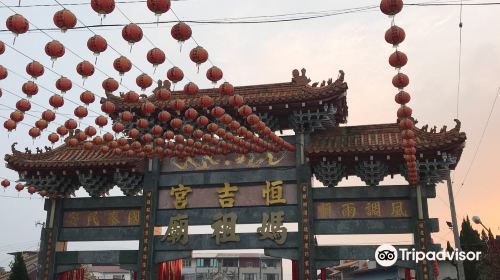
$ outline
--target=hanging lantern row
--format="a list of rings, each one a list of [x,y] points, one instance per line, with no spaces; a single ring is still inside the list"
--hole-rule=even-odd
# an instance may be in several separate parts
[[[407,178],[410,184],[414,185],[418,183],[418,171],[416,161],[416,149],[415,134],[413,130],[414,126],[414,122],[412,116],[412,109],[406,105],[411,99],[410,94],[403,89],[409,85],[409,77],[399,70],[408,63],[407,55],[397,49],[400,43],[404,42],[405,36],[405,31],[400,27],[396,26],[393,19],[390,27],[386,32],[385,37],[386,42],[393,45],[396,50],[389,57],[389,63],[392,67],[396,68],[398,72],[392,79],[392,83],[399,91],[395,96],[395,102],[401,106],[397,111],[398,123],[401,133],[403,152],[407,170]],[[381,11],[387,15],[393,17],[403,9],[403,0],[382,0],[380,6]]]

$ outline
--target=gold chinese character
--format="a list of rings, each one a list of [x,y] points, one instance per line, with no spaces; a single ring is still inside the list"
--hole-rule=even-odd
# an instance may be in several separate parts
[[[213,232],[212,237],[215,237],[217,246],[221,243],[230,242],[240,242],[240,237],[236,234],[235,229],[237,217],[236,213],[232,212],[227,214],[217,213],[213,218],[214,222],[211,226],[214,231]]]
[[[266,201],[266,205],[278,204],[282,203],[286,203],[286,199],[283,198],[283,181],[279,180],[280,181],[274,181],[272,182],[266,181],[266,185],[264,189],[262,191],[262,196]]]
[[[69,227],[74,227],[78,226],[78,218],[79,218],[77,213],[75,212],[67,212],[65,216],[66,216],[66,226]]]
[[[354,204],[355,203],[345,203],[341,205],[341,215],[345,218],[352,218],[356,216],[356,208]]]
[[[127,225],[138,225],[140,221],[140,211],[138,210],[130,210],[128,213]]]
[[[283,226],[284,215],[284,211],[280,211],[276,212],[271,212],[270,217],[267,213],[263,213],[262,226],[257,229],[257,233],[261,235],[260,239],[269,239],[273,240],[276,244],[281,245],[286,242],[287,234],[287,228]]]
[[[176,187],[172,187],[171,190],[170,195],[175,197],[175,202],[174,204],[176,209],[185,209],[187,204],[187,195],[192,192],[192,189],[181,184],[180,184]]]
[[[98,212],[97,211],[93,211],[89,213],[87,217],[87,226],[99,226],[99,220],[97,216]]]
[[[188,241],[188,216],[179,214],[178,215],[171,217],[169,223],[167,230],[165,234],[161,239],[162,242],[166,240],[173,244],[180,242],[184,246]]]
[[[332,211],[331,204],[327,202],[319,202],[317,208],[318,206],[317,211],[318,218],[324,218],[322,219],[331,218],[332,216]]]
[[[366,211],[366,215],[369,217],[373,217],[373,216],[377,217],[381,217],[381,211],[380,202],[367,202],[366,205],[365,209]]]
[[[111,226],[115,226],[119,224],[120,222],[118,216],[118,211],[114,210],[113,210],[109,213],[108,220],[108,224]]]
[[[404,211],[403,206],[403,202],[401,201],[396,201],[398,202],[393,202],[391,203],[392,207],[391,216],[394,217],[406,217],[407,215],[406,211]]]
[[[224,187],[217,189],[218,195],[219,193],[219,202],[221,207],[224,208],[230,208],[234,206],[234,201],[235,192],[239,191],[237,186],[232,186],[228,183],[224,183]]]

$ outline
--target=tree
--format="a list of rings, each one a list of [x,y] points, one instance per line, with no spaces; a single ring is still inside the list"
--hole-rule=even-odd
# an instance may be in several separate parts
[[[23,258],[22,253],[17,253],[15,256],[14,261],[10,263],[11,272],[8,279],[11,280],[29,280],[28,273],[26,267],[26,265]]]
[[[6,273],[6,271],[4,267],[0,267],[0,275],[2,275]]]
[[[473,252],[481,252],[481,260],[477,261],[469,261],[467,260],[463,262],[466,280],[483,280],[487,279],[485,273],[488,271],[486,267],[488,264],[484,260],[486,256],[487,252],[487,245],[481,238],[479,232],[473,229],[468,216],[463,220],[460,235],[460,239],[462,250],[466,252],[472,251]]]

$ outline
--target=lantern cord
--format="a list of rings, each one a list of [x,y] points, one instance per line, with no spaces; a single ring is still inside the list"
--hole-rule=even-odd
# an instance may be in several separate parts
[[[127,20],[131,23],[135,23],[119,8],[121,7],[116,6],[116,8],[118,11],[118,12],[122,14],[126,20]],[[144,33],[143,36],[154,48],[157,48],[156,44]],[[166,60],[173,66],[177,65],[173,63],[171,59],[167,56],[165,56]],[[184,77],[190,82],[192,82],[190,78],[186,76]],[[156,71],[156,67],[155,66],[153,73],[154,75]],[[157,22],[158,24],[158,21]]]
[[[467,179],[473,165],[477,157],[478,153],[479,150],[483,140],[490,121],[492,115],[494,111],[497,100],[500,93],[500,85],[497,91],[493,102],[487,119],[483,128],[483,130],[477,146],[474,152],[473,158],[472,159],[469,165],[465,175],[458,189],[456,197],[458,197]]]
[[[459,103],[460,99],[461,81],[461,67],[462,47],[462,26],[463,28],[462,18],[463,4],[462,0],[460,2],[459,31],[459,45],[458,66],[458,72],[457,91],[456,112],[456,119],[459,119]]]
[[[99,35],[98,34],[94,32],[91,28],[84,23],[77,17],[77,21],[81,24],[87,29],[95,35]],[[118,54],[118,55],[123,56],[118,50],[108,43],[108,46]],[[131,62],[132,66],[142,73],[146,73],[145,72],[141,70],[138,66]],[[60,6],[64,9],[66,7],[57,0],[53,0]],[[124,86],[128,91],[132,90],[128,88]],[[109,75],[105,74],[106,76],[110,77]],[[122,84],[121,81],[120,84]],[[100,71],[102,72],[101,69]]]
[[[40,28],[31,22],[32,21],[26,20],[30,23],[29,24],[35,27],[35,30],[39,30],[41,32],[45,35],[53,40],[55,40],[56,39],[49,34],[45,31],[46,30]],[[77,57],[82,60],[86,60],[82,57],[78,54],[79,53],[73,51],[72,49],[65,47],[68,51]],[[111,76],[107,74],[95,65],[95,69],[96,69],[104,75],[109,78],[111,78]],[[1,1],[0,2],[3,6],[8,8],[10,10],[15,13],[17,13],[16,11],[11,8]],[[59,74],[52,69],[48,68],[50,71],[58,75],[58,76],[62,76],[63,75]],[[75,83],[76,86],[84,90],[88,90],[87,89],[80,85]],[[31,59],[30,57],[24,54],[23,55]],[[130,90],[127,87],[123,86],[127,89]],[[77,21],[81,22],[79,19]],[[15,50],[19,52],[21,51]]]

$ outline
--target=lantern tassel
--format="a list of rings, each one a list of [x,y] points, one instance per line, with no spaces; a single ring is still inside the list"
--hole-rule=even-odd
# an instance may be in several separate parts
[[[97,54],[95,58],[95,63],[93,64],[97,65],[97,61],[98,57]]]

